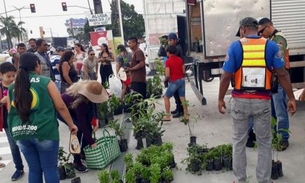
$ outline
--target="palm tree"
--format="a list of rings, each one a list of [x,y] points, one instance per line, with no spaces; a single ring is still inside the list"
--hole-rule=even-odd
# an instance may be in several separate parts
[[[9,50],[11,48],[13,47],[11,38],[17,38],[19,42],[21,37],[21,36],[23,32],[26,32],[24,28],[22,28],[22,25],[25,23],[21,21],[17,25],[16,23],[13,16],[3,17],[1,15],[0,19],[0,23],[1,23],[4,25],[3,28],[0,29],[0,35],[2,36],[6,36],[7,41]]]

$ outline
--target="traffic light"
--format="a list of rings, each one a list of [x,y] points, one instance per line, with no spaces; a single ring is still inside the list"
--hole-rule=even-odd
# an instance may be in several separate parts
[[[31,13],[36,13],[36,11],[35,4],[30,4],[30,7]]]
[[[67,6],[66,2],[62,2],[62,9],[63,11],[67,11]]]

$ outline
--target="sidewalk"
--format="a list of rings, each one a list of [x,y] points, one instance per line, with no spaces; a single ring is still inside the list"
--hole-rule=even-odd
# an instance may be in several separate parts
[[[189,111],[192,116],[199,114],[200,118],[195,125],[195,132],[198,144],[205,144],[209,147],[227,143],[231,143],[232,135],[232,120],[229,113],[230,109],[229,96],[226,97],[227,108],[227,112],[224,116],[218,113],[217,104],[219,81],[216,77],[213,82],[207,83],[203,83],[204,87],[204,93],[207,100],[207,105],[203,106],[201,105],[191,89],[189,83],[187,83],[187,99],[190,103]],[[218,172],[214,171],[210,173],[205,172],[200,176],[194,175],[185,171],[186,166],[180,163],[187,155],[186,149],[189,139],[188,128],[176,118],[170,122],[164,123],[165,133],[163,137],[163,142],[174,142],[174,147],[175,159],[178,164],[176,169],[174,169],[174,179],[173,183],[232,183],[234,178],[233,171],[224,172],[220,171]],[[305,177],[304,173],[305,151],[305,126],[304,122],[305,116],[305,103],[298,103],[298,111],[294,116],[290,118],[291,122],[291,135],[289,148],[285,151],[279,153],[279,158],[283,163],[284,176],[274,182],[278,183],[304,183]],[[14,166],[11,160],[10,152],[4,153],[9,146],[3,137],[6,138],[4,133],[0,133],[0,154],[3,158],[2,162],[9,161],[8,165],[0,171],[1,183],[11,182],[10,178],[14,170]],[[248,176],[252,177],[249,183],[256,183],[255,169],[257,158],[257,154],[256,150],[247,148],[248,162],[247,168]],[[86,173],[77,173],[81,178],[82,182],[87,183],[98,183],[97,170],[91,170]],[[69,138],[68,135],[68,128],[60,123],[61,146],[67,147]],[[129,152],[134,153],[138,152],[135,148],[136,142],[130,132]],[[25,167],[26,175],[17,183],[27,183],[27,179],[28,169],[25,162]],[[164,110],[163,99],[158,99],[157,110]],[[116,168],[118,164],[121,165],[119,159],[113,164],[112,168]],[[71,183],[71,178],[60,182],[65,183]],[[171,98],[172,110],[174,107],[174,100]],[[120,119],[120,115],[115,117]],[[98,135],[102,132],[100,129]]]

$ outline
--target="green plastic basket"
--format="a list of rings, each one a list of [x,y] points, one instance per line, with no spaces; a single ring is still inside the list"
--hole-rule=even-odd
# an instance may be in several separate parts
[[[91,169],[103,169],[106,167],[118,157],[121,155],[121,154],[118,142],[116,136],[112,136],[107,130],[103,130],[103,137],[100,138],[96,140],[97,144],[97,148],[91,148],[91,146],[90,145],[85,147],[84,150],[85,155],[86,159],[87,167]]]

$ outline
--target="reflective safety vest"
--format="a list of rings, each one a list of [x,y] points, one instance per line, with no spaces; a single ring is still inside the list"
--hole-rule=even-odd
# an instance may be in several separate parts
[[[279,31],[275,33],[276,34],[272,36],[271,39],[272,40],[276,39],[275,38],[275,37],[280,36],[284,38],[285,40],[286,45],[285,52],[285,57],[283,57],[283,58],[285,62],[285,67],[286,69],[290,69],[290,65],[289,54],[289,49],[288,45],[287,40],[282,32]],[[284,46],[280,44],[282,43],[277,43],[279,47],[280,51],[281,50],[281,46]]]
[[[267,66],[265,56],[265,52],[267,41],[267,39],[263,38],[253,39],[245,38],[241,38],[240,42],[242,46],[243,58],[242,62],[240,66],[234,74],[234,79],[233,77],[234,86],[233,84],[235,90],[248,91],[252,90],[259,91],[267,91],[271,89],[272,72]]]

